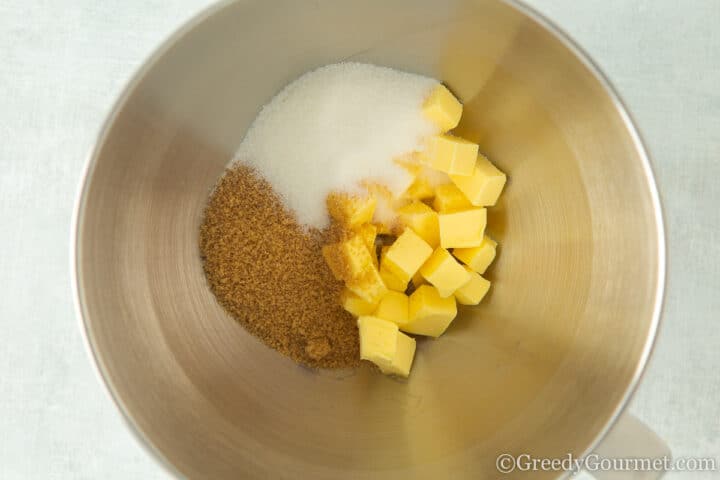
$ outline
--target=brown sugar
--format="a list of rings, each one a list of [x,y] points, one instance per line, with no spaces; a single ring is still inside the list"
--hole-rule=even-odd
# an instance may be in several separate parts
[[[359,365],[358,333],[355,319],[340,306],[338,299],[344,285],[333,277],[321,254],[322,246],[338,232],[323,232],[300,225],[269,184],[252,169],[244,165],[237,165],[226,171],[210,197],[200,231],[200,249],[206,276],[211,289],[222,306],[249,331],[271,347],[300,363],[311,367],[340,368]]]

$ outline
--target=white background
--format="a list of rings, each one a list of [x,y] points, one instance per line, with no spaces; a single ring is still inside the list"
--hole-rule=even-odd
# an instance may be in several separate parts
[[[94,375],[82,346],[71,302],[68,267],[69,230],[73,200],[85,157],[102,121],[125,82],[151,52],[172,31],[208,4],[208,0],[32,0],[0,0],[0,479],[160,479],[169,477],[132,438]],[[533,0],[529,3],[558,23],[590,53],[610,77],[630,107],[653,153],[655,170],[664,200],[670,249],[669,286],[661,334],[649,369],[630,408],[668,441],[676,456],[720,456],[720,227],[720,5],[719,0]],[[671,474],[668,478],[719,478],[719,473]]]

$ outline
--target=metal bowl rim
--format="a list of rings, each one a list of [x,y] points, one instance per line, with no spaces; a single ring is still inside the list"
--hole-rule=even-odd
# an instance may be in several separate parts
[[[97,162],[98,155],[119,112],[142,79],[161,57],[185,35],[205,20],[238,0],[221,0],[200,11],[178,28],[154,50],[132,76],[115,101],[109,113],[97,132],[95,141],[87,155],[75,198],[70,233],[70,272],[74,306],[84,346],[93,366],[94,371],[104,390],[119,412],[127,428],[146,452],[175,477],[182,478],[182,474],[160,451],[139,427],[134,420],[107,376],[102,360],[96,350],[88,322],[78,278],[79,235],[89,181]],[[656,287],[650,329],[632,378],[614,412],[583,454],[583,457],[593,451],[601,442],[626,408],[642,377],[653,350],[659,329],[663,309],[666,278],[667,254],[663,213],[658,189],[654,176],[649,154],[638,128],[621,97],[610,81],[588,54],[562,29],[536,10],[519,0],[498,0],[533,21],[551,34],[579,60],[599,83],[614,105],[632,139],[641,161],[652,203],[657,229],[658,253],[658,279]]]

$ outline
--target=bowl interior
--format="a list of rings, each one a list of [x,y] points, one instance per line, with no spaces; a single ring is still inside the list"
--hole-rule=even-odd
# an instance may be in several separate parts
[[[642,148],[624,112],[592,70],[563,41],[517,7],[495,0],[370,0],[237,1],[216,8],[174,37],[139,74],[113,113],[92,160],[79,210],[76,252],[79,300],[89,340],[101,371],[121,408],[148,443],[182,474],[190,478],[287,477],[337,478],[341,473],[360,478],[495,476],[495,456],[504,452],[549,457],[583,453],[617,412],[642,368],[654,333],[662,281],[662,234],[654,186]],[[310,371],[260,344],[222,311],[204,281],[196,239],[206,198],[261,105],[292,79],[316,66],[345,60],[364,61],[430,75],[444,81],[466,104],[460,134],[474,141],[510,178],[501,202],[489,212],[489,231],[501,244],[496,264],[488,271],[494,286],[481,307],[464,309],[447,334],[437,341],[421,340],[411,378],[404,382],[363,371]]]

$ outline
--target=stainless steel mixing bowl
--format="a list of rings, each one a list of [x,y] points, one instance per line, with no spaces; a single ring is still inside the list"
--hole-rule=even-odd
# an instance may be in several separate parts
[[[658,198],[646,152],[626,111],[596,67],[559,31],[526,7],[500,0],[239,0],[215,6],[175,34],[138,73],[114,108],[91,156],[77,209],[74,250],[77,298],[85,333],[100,372],[122,413],[156,454],[180,475],[201,479],[270,478],[494,478],[498,453],[527,453],[541,458],[582,454],[595,444],[622,410],[646,363],[657,328],[664,281],[664,239]],[[503,199],[490,211],[489,226],[502,247],[490,275],[495,287],[480,307],[465,310],[442,339],[421,342],[412,374],[407,383],[369,372],[310,371],[260,344],[221,309],[205,283],[196,239],[205,199],[259,108],[280,88],[310,68],[345,60],[365,61],[434,76],[448,84],[466,104],[460,134],[474,141],[510,178]],[[514,473],[506,478],[555,476],[553,472]]]

